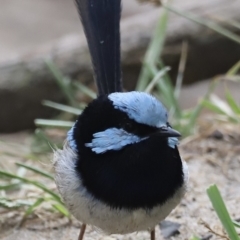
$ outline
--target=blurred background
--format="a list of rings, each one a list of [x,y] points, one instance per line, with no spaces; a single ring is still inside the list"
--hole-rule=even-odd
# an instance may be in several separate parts
[[[51,59],[64,76],[80,81],[87,85],[91,85],[92,81],[91,65],[84,35],[73,1],[59,0],[44,0],[40,1],[34,0],[1,0],[0,14],[0,132],[14,132],[34,128],[34,118],[51,118],[57,113],[41,105],[41,101],[45,99],[60,102],[66,102],[45,62],[46,59]],[[173,6],[178,10],[179,15],[170,11],[166,30],[164,34],[165,44],[160,54],[163,60],[164,64],[171,67],[170,75],[172,83],[176,82],[182,50],[183,42],[187,45],[187,57],[183,75],[183,90],[179,100],[181,107],[186,108],[193,107],[204,94],[207,88],[208,80],[220,74],[224,74],[235,64],[239,61],[240,53],[240,46],[236,39],[220,34],[207,25],[212,23],[224,28],[231,34],[238,34],[240,30],[239,23],[239,1],[235,0],[194,1],[188,0],[175,0]],[[133,90],[136,84],[147,47],[153,34],[162,9],[153,4],[149,4],[143,0],[141,4],[135,0],[124,0],[123,5],[123,15],[121,24],[122,30],[122,58],[124,81],[124,85],[127,90]],[[202,25],[183,16],[187,11],[200,19],[198,21],[210,21]],[[235,84],[231,82],[234,96],[239,97]]]

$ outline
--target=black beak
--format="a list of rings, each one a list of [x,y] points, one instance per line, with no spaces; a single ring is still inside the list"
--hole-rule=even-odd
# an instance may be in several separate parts
[[[177,131],[169,127],[162,127],[158,130],[157,134],[163,137],[181,137],[181,134]]]

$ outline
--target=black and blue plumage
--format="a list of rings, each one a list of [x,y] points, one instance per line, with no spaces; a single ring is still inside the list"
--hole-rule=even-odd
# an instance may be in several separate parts
[[[155,225],[166,217],[180,201],[186,191],[187,175],[187,166],[180,156],[177,148],[179,133],[171,128],[168,122],[168,115],[166,109],[155,97],[143,92],[122,92],[121,70],[120,63],[120,22],[121,0],[76,0],[76,5],[80,14],[87,39],[93,64],[98,91],[98,97],[89,104],[78,118],[76,122],[68,134],[67,141],[63,149],[55,152],[54,161],[56,183],[66,205],[75,217],[85,224],[91,224],[108,233],[126,233],[143,230],[153,230]]]

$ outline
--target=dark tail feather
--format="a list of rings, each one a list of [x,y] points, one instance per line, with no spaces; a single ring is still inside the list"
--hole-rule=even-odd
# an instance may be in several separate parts
[[[121,4],[121,0],[75,0],[80,15],[87,39],[90,51],[94,69],[95,75],[95,79],[97,84],[98,90],[99,95],[122,91],[121,71],[120,60],[120,26]]]

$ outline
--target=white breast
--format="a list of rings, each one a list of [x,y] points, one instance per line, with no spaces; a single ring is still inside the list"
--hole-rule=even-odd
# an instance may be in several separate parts
[[[123,234],[130,233],[136,231],[151,229],[153,228],[171,212],[178,204],[186,191],[186,185],[188,178],[188,172],[186,163],[183,161],[183,170],[185,178],[185,184],[176,192],[174,196],[161,206],[154,207],[152,210],[138,209],[133,211],[122,209],[114,209],[108,206],[104,203],[98,200],[91,195],[82,184],[80,177],[75,171],[76,155],[70,147],[66,144],[63,150],[59,150],[54,153],[54,158],[55,178],[56,184],[65,204],[71,213],[80,221],[87,224],[93,225],[110,234],[116,233]]]

